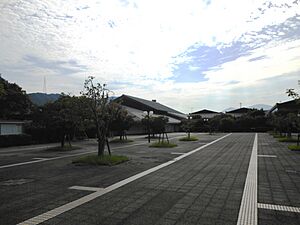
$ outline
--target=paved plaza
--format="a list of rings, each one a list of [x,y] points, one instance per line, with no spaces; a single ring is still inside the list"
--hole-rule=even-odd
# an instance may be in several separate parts
[[[287,144],[277,142],[270,134],[262,133],[202,134],[195,134],[200,139],[195,142],[179,142],[178,138],[186,134],[174,132],[171,137],[178,147],[167,149],[149,148],[145,136],[133,136],[134,142],[126,144],[112,144],[113,153],[129,156],[130,161],[113,167],[101,166],[86,166],[72,164],[72,160],[84,154],[95,152],[96,143],[92,140],[75,143],[82,148],[68,152],[57,152],[49,150],[47,145],[0,149],[0,225],[20,224],[25,225],[39,224],[44,225],[65,224],[76,225],[143,225],[158,224],[162,225],[225,224],[263,225],[278,224],[300,224],[300,152],[294,152],[287,149]]]

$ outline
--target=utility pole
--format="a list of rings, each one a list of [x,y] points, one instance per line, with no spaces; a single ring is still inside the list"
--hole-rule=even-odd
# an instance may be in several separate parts
[[[44,76],[43,87],[43,93],[47,94],[45,93],[47,93],[46,82],[46,76]]]
[[[242,103],[240,101],[239,105],[240,103],[240,109],[242,107]]]

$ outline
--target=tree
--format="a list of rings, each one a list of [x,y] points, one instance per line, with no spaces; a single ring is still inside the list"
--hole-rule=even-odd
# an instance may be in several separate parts
[[[299,94],[293,89],[291,88],[286,90],[286,94],[290,97],[292,97],[294,99],[299,99],[300,98]]]
[[[66,95],[62,93],[62,94],[58,100],[52,103],[48,103],[41,107],[35,112],[34,125],[37,125],[41,127],[44,127],[47,131],[54,132],[59,139],[61,143],[61,148],[65,147],[65,140],[67,139],[71,147],[71,139],[75,136],[75,132],[79,130],[83,129],[84,115],[84,111],[85,107],[82,106],[82,101],[78,97]],[[48,135],[53,136],[53,134],[46,133]]]
[[[110,90],[106,88],[106,84],[101,85],[100,83],[94,84],[94,77],[90,76],[85,80],[84,87],[85,90],[81,93],[86,99],[87,104],[90,111],[92,120],[95,125],[96,129],[98,145],[98,156],[104,155],[105,142],[108,146],[109,153],[110,155],[110,151],[107,139],[107,137],[111,123],[116,113],[116,109],[114,105],[110,103],[109,93],[110,95]]]
[[[297,146],[299,146],[300,138],[300,117],[299,119],[300,114],[300,110],[298,110],[296,117],[294,119],[294,126],[296,127],[298,134],[297,142]],[[300,105],[300,95],[293,89],[287,89],[286,93],[287,93],[288,96],[293,98],[296,102],[296,104]]]
[[[114,103],[116,108],[115,113],[116,111],[116,114],[112,121],[110,129],[117,132],[121,140],[127,139],[126,132],[129,128],[133,125],[134,121],[132,116],[128,114],[128,111],[124,109],[119,105],[116,104],[118,103]]]
[[[146,116],[141,121],[145,128],[150,128],[150,134],[151,132],[153,136],[156,134],[160,135],[159,136],[159,142],[163,142],[165,137],[169,143],[168,137],[166,133],[166,126],[168,122],[168,118],[163,116],[153,117],[155,116]]]
[[[3,79],[0,75],[0,118],[3,119],[26,119],[29,115],[32,109],[32,105],[25,91],[23,91],[21,87],[14,83],[9,83],[7,80]]]
[[[188,115],[188,119],[183,120],[181,126],[184,131],[188,134],[188,138],[190,139],[190,134],[193,128],[195,119],[191,119],[190,117],[192,116]]]

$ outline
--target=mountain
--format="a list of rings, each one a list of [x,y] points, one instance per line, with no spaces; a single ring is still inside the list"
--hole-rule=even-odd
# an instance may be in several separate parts
[[[49,102],[53,102],[57,100],[60,96],[60,94],[53,94],[37,93],[31,93],[27,95],[29,96],[29,98],[32,102],[34,104],[38,106],[42,106],[47,103]]]
[[[221,112],[225,112],[223,113],[230,111],[237,109],[238,108],[230,107],[225,109]]]
[[[273,107],[272,106],[264,104],[256,104],[254,105],[248,106],[245,108],[252,108],[250,109],[254,108],[259,110],[261,109],[265,110],[269,110]],[[230,107],[225,109],[221,112],[226,112],[237,109],[238,108]]]
[[[257,104],[253,105],[246,108],[254,108],[260,110],[261,109],[265,110],[269,110],[273,107],[272,106],[264,104]]]

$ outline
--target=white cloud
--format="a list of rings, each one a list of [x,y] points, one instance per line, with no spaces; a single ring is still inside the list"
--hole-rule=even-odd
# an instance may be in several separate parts
[[[273,42],[280,46],[266,46],[253,51],[251,56],[243,57],[219,66],[220,70],[206,72],[208,82],[177,84],[167,79],[173,77],[173,70],[178,63],[188,63],[190,59],[183,54],[190,47],[197,43],[208,46],[215,46],[221,49],[225,46],[230,46],[234,41],[238,40],[246,42],[250,45],[253,40],[261,37],[256,37],[257,32],[268,26],[284,23],[287,19],[299,14],[299,6],[286,7],[285,3],[293,5],[288,0],[264,1],[259,0],[243,1],[238,0],[224,1],[213,1],[207,5],[205,1],[191,0],[153,0],[119,1],[71,0],[67,1],[51,0],[44,1],[32,0],[2,0],[0,4],[0,65],[7,74],[8,78],[12,77],[17,82],[16,76],[27,76],[32,81],[32,77],[49,75],[49,84],[53,91],[65,91],[63,85],[57,86],[56,81],[59,76],[55,69],[43,68],[28,69],[32,64],[23,58],[27,55],[31,55],[47,61],[62,61],[75,60],[78,64],[86,66],[84,71],[75,72],[67,77],[61,78],[66,82],[72,83],[66,91],[76,92],[79,88],[73,88],[86,76],[91,74],[98,77],[102,82],[130,82],[132,87],[128,87],[122,90],[133,94],[137,93],[146,97],[155,94],[160,95],[169,102],[175,102],[178,95],[183,99],[196,98],[200,95],[211,96],[221,93],[220,89],[225,89],[266,78],[297,70],[300,61],[297,54],[299,42],[283,43]],[[29,82],[23,77],[22,81],[26,90],[35,91],[38,85]],[[267,55],[265,59],[249,62],[248,60],[263,55]],[[231,81],[240,81],[241,84],[223,85]],[[191,70],[196,70],[197,66],[188,65]],[[265,34],[266,38],[272,39],[272,34]],[[288,50],[288,46],[297,48]],[[270,1],[273,5],[268,8]],[[15,67],[20,68],[17,72]]]

